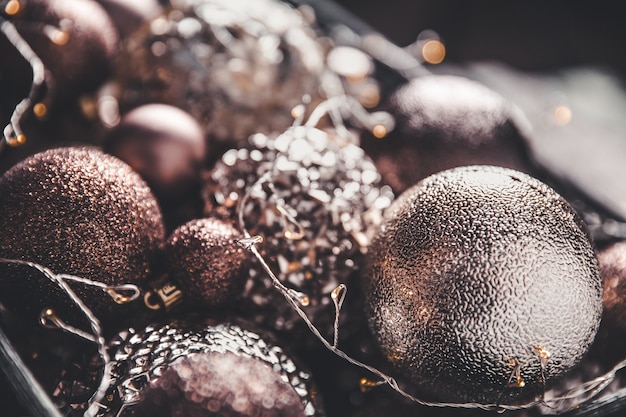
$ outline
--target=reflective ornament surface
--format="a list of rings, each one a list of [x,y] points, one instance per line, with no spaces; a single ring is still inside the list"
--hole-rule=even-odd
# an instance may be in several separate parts
[[[597,331],[602,310],[602,284],[595,252],[585,227],[572,208],[553,190],[527,175],[503,168],[479,166],[453,169],[429,177],[402,194],[391,208],[369,252],[369,272],[364,280],[367,313],[372,331],[388,361],[426,396],[453,403],[522,404],[541,399],[545,389],[579,362],[590,346]]]
[[[172,2],[172,7],[126,41],[117,61],[115,80],[121,85],[120,107],[123,111],[150,102],[167,103],[184,109],[201,122],[213,142],[229,142],[230,146],[243,144],[250,134],[258,132],[266,133],[284,129],[291,124],[290,110],[307,96],[314,100],[320,97],[321,78],[324,68],[323,48],[312,27],[298,11],[285,3],[274,0],[184,0]]]
[[[262,236],[263,242],[258,246],[280,281],[286,286],[301,293],[305,310],[314,321],[323,317],[325,327],[329,326],[333,316],[330,294],[340,284],[345,283],[356,269],[382,215],[382,211],[392,202],[393,195],[389,187],[383,186],[379,175],[371,160],[364,155],[362,149],[344,138],[331,136],[328,132],[309,126],[295,126],[280,134],[269,135],[258,134],[251,137],[250,147],[228,150],[206,178],[204,193],[206,214],[239,219],[238,227],[251,236]],[[252,265],[241,308],[248,316],[252,314],[256,320],[276,329],[290,329],[301,319],[273,286],[272,282],[259,265]]]
[[[109,345],[112,367],[110,385],[99,406],[98,417],[195,415],[199,417],[212,416],[323,416],[310,373],[304,371],[279,347],[268,342],[258,334],[233,324],[209,324],[173,322],[165,325],[151,325],[139,331],[131,328],[120,333]],[[55,392],[54,399],[62,410],[72,416],[82,415],[86,406],[85,402],[101,378],[102,368],[96,360],[87,366],[80,365],[65,372]]]

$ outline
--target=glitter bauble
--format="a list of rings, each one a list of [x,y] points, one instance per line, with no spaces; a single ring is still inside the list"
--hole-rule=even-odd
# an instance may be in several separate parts
[[[276,0],[185,0],[172,2],[173,7],[126,41],[116,65],[116,79],[121,86],[120,107],[122,111],[149,102],[167,103],[184,109],[203,124],[211,140],[233,141],[239,146],[252,133],[282,130],[291,124],[290,110],[307,95],[314,100],[318,97],[324,63],[323,51],[312,28],[298,11],[287,4]]]
[[[431,75],[414,79],[394,92],[382,107],[396,118],[396,128],[381,140],[367,135],[361,143],[367,154],[373,158],[385,181],[398,193],[430,175],[453,167],[473,165],[491,165],[505,167],[528,173],[532,170],[527,146],[515,108],[496,92],[476,82],[462,77],[447,75]]]
[[[200,182],[200,170],[206,154],[204,133],[198,122],[187,113],[175,107],[161,104],[149,104],[137,108],[123,116],[119,124],[110,131],[105,140],[104,150],[123,160],[142,176],[159,199],[168,200],[179,198],[187,193]]]
[[[520,404],[540,398],[545,388],[579,362],[593,341],[602,311],[602,284],[595,252],[584,225],[569,204],[550,188],[527,175],[504,168],[477,166],[452,169],[429,177],[408,190],[393,204],[369,253],[369,272],[364,282],[370,326],[384,354],[394,367],[418,387],[422,394],[455,403]]]
[[[235,297],[241,293],[248,277],[249,261],[252,255],[236,242],[242,237],[240,232],[230,224],[217,219],[206,218],[191,221],[176,229],[168,239],[165,247],[166,267],[178,288],[183,292],[185,305],[189,307],[209,308],[235,302]]]
[[[112,360],[111,381],[97,413],[96,417],[155,416],[195,416],[199,417],[218,416],[323,416],[311,375],[303,370],[283,349],[256,333],[232,324],[195,325],[176,322],[167,325],[149,326],[138,332],[133,329],[120,333],[109,345],[109,352]],[[85,400],[101,379],[101,368],[92,365],[68,370],[62,377],[55,394],[56,403],[71,415],[82,415],[86,406]]]
[[[34,262],[51,269],[56,274],[70,274],[109,285],[143,282],[149,276],[152,257],[164,240],[164,228],[159,207],[145,182],[125,163],[94,148],[67,147],[49,150],[29,157],[5,173],[0,179],[0,257]],[[65,294],[36,271],[31,271],[29,280],[24,274],[25,266],[5,265],[0,285],[0,298],[5,305],[29,317],[39,314],[44,308],[52,307],[62,319],[73,325],[85,320]],[[76,283],[71,285],[74,290],[101,320],[109,320],[117,305],[101,288],[89,287]]]
[[[117,30],[105,10],[95,0],[29,0],[19,2],[19,10],[9,17],[20,34],[42,61],[50,76],[46,81],[49,92],[56,98],[76,97],[81,93],[94,90],[109,73],[110,61],[117,48],[118,36]],[[2,59],[0,66],[1,81],[8,80],[7,89],[24,89],[20,96],[24,97],[32,80],[32,72],[27,63],[17,53],[13,47],[9,47],[7,59]],[[0,35],[0,50],[5,52],[5,40]]]
[[[252,235],[260,235],[264,241],[258,247],[277,277],[285,286],[305,294],[310,302],[305,311],[316,321],[324,316],[326,325],[332,323],[333,311],[329,294],[341,283],[346,283],[350,275],[357,269],[359,257],[375,231],[384,210],[394,198],[389,187],[381,186],[380,177],[372,162],[358,146],[338,137],[332,138],[323,131],[313,127],[299,126],[290,128],[282,134],[269,136],[258,134],[251,137],[251,147],[227,151],[208,176],[205,187],[206,214],[241,220],[240,228],[244,228]],[[277,290],[268,276],[256,263],[251,269],[244,299],[240,304],[245,315],[256,315],[256,320],[276,329],[291,329],[300,318]]]

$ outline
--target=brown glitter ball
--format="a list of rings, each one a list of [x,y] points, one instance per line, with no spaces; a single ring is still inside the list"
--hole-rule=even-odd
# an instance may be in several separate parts
[[[70,274],[111,285],[143,282],[150,273],[151,257],[164,241],[164,228],[159,207],[146,183],[125,163],[94,148],[67,147],[50,150],[31,156],[8,171],[0,178],[0,257],[30,261],[43,265],[56,273]],[[70,324],[85,323],[83,316],[60,290],[43,276],[23,266],[0,265],[4,272],[0,280],[0,300],[10,308],[37,319],[43,308],[53,308],[62,319]],[[106,320],[118,305],[99,288],[72,283],[72,288],[101,321]]]
[[[166,244],[166,253],[169,271],[179,287],[185,295],[185,302],[188,307],[197,307],[201,306],[212,307],[225,304],[242,291],[248,276],[247,272],[249,268],[249,253],[236,242],[242,237],[239,231],[229,224],[220,220],[212,218],[204,218],[190,221],[173,232]]]

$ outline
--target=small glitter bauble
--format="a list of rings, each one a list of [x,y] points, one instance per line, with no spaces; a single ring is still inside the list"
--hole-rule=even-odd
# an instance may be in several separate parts
[[[157,197],[162,200],[169,200],[181,197],[200,183],[200,171],[206,155],[206,147],[204,133],[197,121],[187,113],[175,107],[162,104],[148,104],[134,109],[122,117],[120,123],[111,130],[105,139],[104,150],[121,159],[127,163],[144,178]]]
[[[49,268],[56,274],[70,274],[109,285],[118,285],[124,283],[142,283],[149,276],[153,255],[164,243],[164,228],[159,207],[147,185],[127,164],[94,148],[68,147],[49,150],[29,157],[5,173],[0,180],[0,257],[34,262]],[[65,294],[40,274],[31,273],[32,279],[27,279],[23,272],[26,266],[6,265],[0,284],[0,297],[5,306],[20,312],[23,318],[35,315],[36,320],[42,309],[50,307],[64,320],[73,325],[84,322],[84,318]],[[102,289],[74,283],[70,286],[101,320],[111,319],[117,305]]]
[[[54,97],[47,97],[47,102],[54,98],[65,99],[70,97],[74,98],[82,93],[95,90],[109,73],[110,61],[116,51],[118,40],[118,33],[109,16],[96,0],[30,0],[20,1],[19,11],[9,17],[20,34],[42,61],[50,76],[46,81],[48,89]],[[32,72],[27,63],[17,53],[13,47],[9,47],[8,55],[0,61],[0,80],[9,80],[6,87],[10,90],[16,88],[28,90],[32,80]],[[5,57],[5,40],[0,35],[0,50]]]
[[[462,77],[447,75],[431,75],[417,78],[395,91],[382,107],[396,118],[396,128],[382,139],[366,136],[361,143],[368,155],[372,157],[387,184],[391,185],[395,192],[399,193],[430,175],[454,167],[472,165],[492,165],[510,168],[529,173],[531,169],[528,146],[522,132],[520,123],[513,106],[497,93],[479,83]]]
[[[527,175],[504,168],[477,166],[452,169],[429,177],[402,194],[390,209],[369,253],[369,271],[365,279],[366,309],[371,328],[384,354],[395,368],[417,386],[422,393],[446,402],[463,403],[470,402],[517,405],[540,398],[545,389],[580,361],[592,342],[597,330],[602,310],[602,284],[595,252],[584,225],[569,204],[550,188]]]
[[[380,177],[372,162],[358,146],[337,137],[332,139],[325,131],[310,127],[296,126],[279,135],[266,136],[262,134],[252,135],[250,147],[227,151],[207,177],[204,192],[207,215],[241,219],[250,235],[260,235],[264,240],[259,249],[280,281],[287,287],[303,293],[308,299],[307,314],[326,331],[331,323],[334,312],[329,294],[341,283],[345,283],[358,266],[358,260],[382,216],[382,211],[394,199],[389,187],[381,186]],[[277,329],[291,329],[301,319],[274,286],[271,280],[259,265],[252,266],[241,307],[245,315],[256,315],[256,321]]]
[[[232,141],[229,146],[242,144],[252,133],[282,130],[291,124],[290,110],[307,95],[314,100],[318,97],[324,65],[324,55],[313,29],[299,12],[287,4],[276,0],[184,0],[172,2],[173,7],[126,41],[116,65],[116,80],[121,86],[120,106],[123,110],[151,102],[168,103],[184,109],[202,123],[212,141]]]
[[[165,246],[166,266],[177,287],[184,293],[184,302],[187,307],[206,308],[214,307],[233,302],[235,297],[243,292],[243,287],[248,277],[250,254],[236,241],[243,237],[238,230],[228,223],[214,218],[206,218],[191,221],[176,229],[168,239]]]
[[[203,325],[175,322],[170,324],[149,326],[138,332],[133,329],[120,333],[108,346],[112,361],[111,382],[96,417],[159,416],[195,416],[199,417],[220,416],[290,416],[299,417],[324,415],[310,374],[301,369],[299,365],[280,348],[258,334],[233,324],[215,324]],[[72,415],[82,415],[85,409],[85,393],[95,388],[101,376],[101,370],[95,365],[68,370],[61,378],[54,398],[60,408]]]

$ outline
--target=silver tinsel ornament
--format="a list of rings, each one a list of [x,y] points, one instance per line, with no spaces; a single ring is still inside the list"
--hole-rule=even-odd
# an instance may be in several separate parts
[[[99,403],[95,417],[195,415],[204,417],[213,416],[323,416],[311,378],[282,348],[273,344],[258,334],[233,324],[207,324],[183,322],[173,322],[165,325],[150,325],[139,331],[131,328],[118,334],[109,344],[108,349],[111,360],[110,384]],[[86,399],[94,390],[102,376],[102,367],[98,358],[88,365],[79,365],[66,371],[62,376],[54,394],[54,399],[60,409],[68,415],[81,415],[87,407]]]
[[[200,121],[212,141],[242,144],[250,134],[284,129],[290,125],[289,109],[301,102],[303,96],[307,95],[315,99],[320,97],[321,78],[325,68],[323,47],[313,28],[299,11],[278,0],[171,0],[171,8],[130,37],[123,47],[115,68],[115,79],[120,87],[119,103],[122,111],[150,102],[166,103],[182,108]]]
[[[348,135],[335,135],[307,124],[293,126],[281,134],[268,135],[258,134],[251,136],[249,147],[227,151],[206,178],[204,192],[206,214],[230,219],[237,218],[244,234],[262,237],[263,241],[258,247],[261,254],[280,282],[289,289],[302,306],[309,317],[325,334],[329,334],[333,316],[331,293],[341,284],[347,283],[350,276],[357,268],[384,210],[393,200],[391,189],[381,184],[381,178],[372,162]],[[252,266],[242,302],[238,303],[243,314],[252,315],[256,322],[280,330],[292,330],[300,319],[297,314],[276,289],[275,284],[257,263]]]

